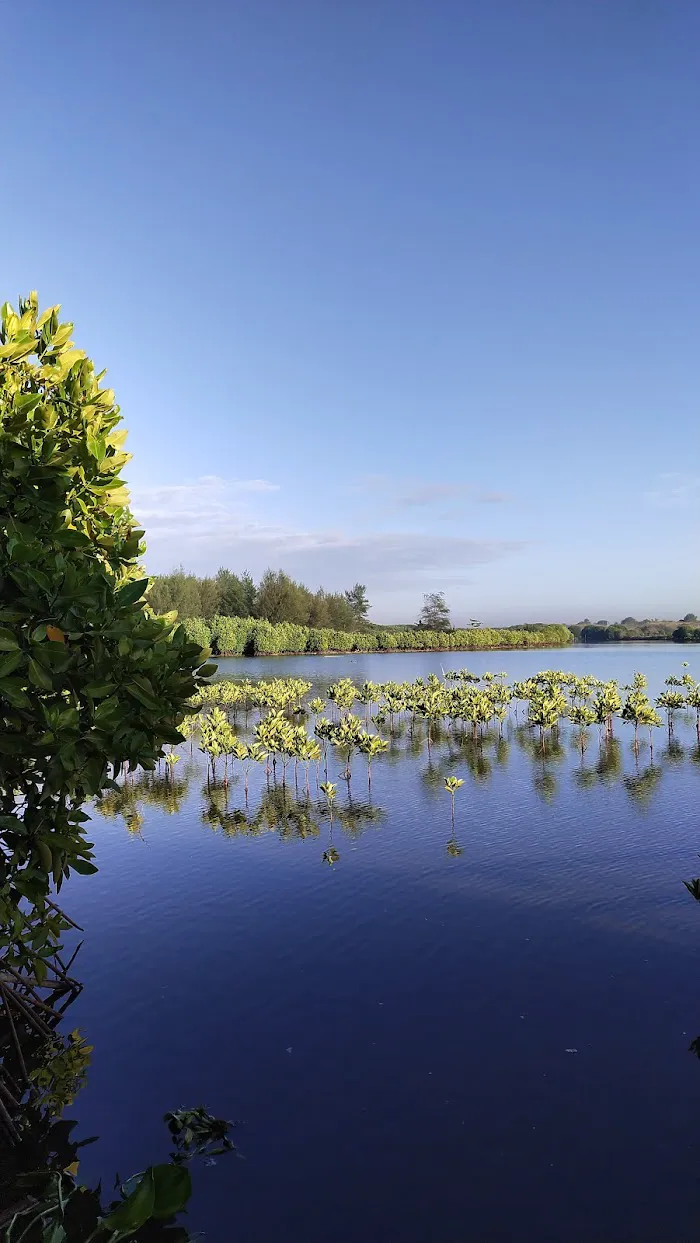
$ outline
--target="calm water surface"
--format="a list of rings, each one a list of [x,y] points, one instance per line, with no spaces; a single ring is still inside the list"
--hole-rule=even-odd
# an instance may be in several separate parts
[[[617,723],[617,745],[601,755],[595,729],[583,758],[564,732],[561,752],[543,761],[509,728],[479,753],[446,740],[434,746],[430,766],[425,747],[405,732],[374,766],[370,801],[363,759],[355,759],[350,799],[331,762],[340,797],[333,838],[341,859],[331,868],[322,862],[330,827],[315,793],[305,819],[294,807],[283,831],[236,832],[232,815],[217,828],[201,762],[184,747],[178,769],[179,811],[143,804],[142,837],[129,834],[122,819],[94,818],[100,873],[71,883],[65,906],[87,929],[78,964],[86,987],[70,1014],[95,1047],[89,1081],[71,1111],[83,1133],[102,1137],[84,1153],[82,1175],[111,1179],[165,1156],[164,1110],[201,1101],[217,1114],[246,1121],[236,1136],[246,1162],[227,1157],[198,1171],[190,1221],[213,1243],[446,1243],[454,1241],[678,1241],[698,1238],[700,1065],[687,1048],[700,1031],[700,911],[680,882],[700,872],[697,806],[700,775],[694,720],[677,723],[674,745],[658,730],[652,766],[646,747],[635,762],[629,730]],[[222,671],[247,676],[293,674],[313,679],[402,680],[445,668],[504,669],[512,680],[549,666],[627,680],[636,668],[647,673],[653,694],[684,659],[700,675],[700,647],[642,644],[548,652],[362,655],[220,662]],[[466,780],[457,796],[456,837],[464,853],[450,855],[450,806],[441,781],[451,772]],[[264,796],[264,775],[251,782],[250,818]],[[245,808],[241,782],[230,787],[227,812]]]

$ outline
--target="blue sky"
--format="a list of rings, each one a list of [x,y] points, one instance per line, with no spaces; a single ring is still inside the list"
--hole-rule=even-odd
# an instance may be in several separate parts
[[[425,591],[444,588],[456,622],[669,616],[700,610],[698,575],[700,331],[700,167],[697,157],[699,5],[683,0],[334,0],[129,0],[107,5],[72,0],[59,13],[49,4],[3,5],[4,77],[0,259],[4,300],[36,286],[43,304],[61,302],[81,344],[109,373],[130,431],[132,504],[148,529],[150,570],[283,567],[315,587],[367,582],[375,620],[413,620]]]

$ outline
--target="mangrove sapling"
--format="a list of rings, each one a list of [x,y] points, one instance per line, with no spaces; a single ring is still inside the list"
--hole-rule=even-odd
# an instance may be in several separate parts
[[[582,756],[588,745],[588,728],[596,722],[596,714],[594,710],[586,704],[576,703],[572,703],[568,710],[568,716],[572,723],[578,726],[578,741]]]
[[[244,788],[246,805],[248,801],[249,779],[249,772],[252,764],[261,764],[266,763],[267,757],[267,753],[259,742],[254,742],[246,746],[246,753],[242,760],[244,776]]]
[[[189,741],[190,747],[190,754],[192,757],[193,751],[193,744],[194,736],[199,732],[200,724],[200,713],[194,713],[185,717],[179,726],[180,731],[185,739]]]
[[[362,722],[356,717],[348,713],[334,725],[331,740],[344,756],[346,761],[346,766],[343,776],[349,782],[351,778],[351,761],[355,750],[359,747],[360,741],[363,736]]]
[[[566,710],[566,701],[562,691],[555,687],[548,689],[537,687],[531,695],[528,706],[528,722],[539,729],[541,748],[543,753],[545,748],[545,731],[556,729],[562,716]]]
[[[649,727],[651,740],[651,728],[662,723],[649,700],[645,690],[647,680],[640,674],[635,674],[632,685],[627,689],[627,693],[621,714],[623,720],[634,725],[634,736],[633,749],[637,757],[639,750],[638,730],[640,725]]]
[[[372,760],[376,757],[386,752],[389,747],[389,742],[381,738],[377,735],[372,735],[365,733],[360,739],[358,749],[367,757],[368,779],[368,787],[371,788],[372,772]]]
[[[322,861],[330,865],[338,861],[340,857],[339,853],[332,843],[333,829],[333,808],[337,791],[335,784],[330,782],[325,782],[321,784],[320,789],[325,796],[328,808],[330,825],[329,830],[329,839],[328,848],[323,852]]]
[[[330,685],[327,689],[327,696],[331,703],[337,708],[339,713],[349,712],[357,696],[357,691],[351,679],[347,678],[342,678],[337,682]]]
[[[164,758],[166,769],[166,780],[172,780],[174,765],[178,762],[180,757],[174,753],[172,747],[169,751],[165,753]]]
[[[451,795],[451,814],[452,824],[454,827],[455,811],[455,796],[456,792],[464,783],[463,779],[460,779],[453,775],[445,778],[444,785],[444,789]]]
[[[284,750],[288,746],[290,726],[288,721],[281,711],[275,710],[260,721],[254,731],[256,741],[272,756],[272,767],[273,777],[276,777],[276,768],[278,755],[282,757],[285,769],[290,757]]]
[[[434,722],[442,721],[446,707],[445,694],[442,688],[435,690],[432,686],[427,689],[417,705],[417,712],[427,719],[427,744],[429,763],[431,758],[432,727]]]
[[[658,696],[655,701],[656,706],[664,708],[667,714],[667,722],[669,737],[673,732],[673,721],[674,713],[680,710],[685,706],[687,701],[685,695],[678,691],[667,691]]]
[[[332,740],[335,724],[326,718],[319,718],[316,722],[314,730],[315,734],[321,741],[323,751],[324,773],[327,781],[328,775],[327,758],[328,744]]]
[[[321,748],[318,742],[313,739],[307,737],[301,749],[300,757],[305,767],[305,784],[307,796],[310,796],[310,790],[309,771],[311,763],[316,763],[317,767],[317,783],[318,781],[318,767],[321,757]]]
[[[614,679],[602,684],[595,692],[593,706],[596,716],[596,721],[600,726],[605,728],[605,733],[608,738],[613,737],[613,718],[621,710],[622,702],[618,685]]]
[[[463,848],[457,843],[455,833],[455,792],[464,784],[463,779],[460,779],[455,776],[447,776],[444,782],[444,789],[451,795],[451,836],[446,847],[447,853],[452,857],[459,857],[463,852]]]
[[[377,686],[371,682],[365,681],[362,686],[356,693],[356,700],[365,707],[365,724],[369,725],[370,713],[371,708],[377,700],[379,690]]]
[[[211,713],[202,716],[200,727],[200,736],[199,749],[208,757],[212,778],[216,780],[216,760],[222,756],[228,756],[231,747],[235,738],[233,731],[225,715],[221,709],[215,707]]]
[[[696,732],[700,742],[700,685],[691,679],[689,687],[686,694],[685,700],[686,706],[694,710],[696,715]]]

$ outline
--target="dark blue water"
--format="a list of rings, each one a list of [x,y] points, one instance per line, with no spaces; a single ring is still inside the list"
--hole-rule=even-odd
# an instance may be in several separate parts
[[[214,1243],[424,1243],[429,1240],[673,1242],[698,1238],[700,1064],[687,1047],[700,1032],[700,910],[680,882],[700,872],[697,806],[700,775],[694,720],[679,719],[671,749],[664,729],[657,732],[652,766],[646,747],[635,761],[629,732],[618,722],[616,748],[602,756],[595,729],[583,758],[564,731],[561,754],[542,761],[509,725],[504,743],[486,743],[482,757],[447,740],[433,746],[432,762],[406,732],[374,766],[370,802],[363,759],[355,760],[350,805],[342,781],[333,839],[341,858],[332,868],[321,862],[330,831],[313,787],[311,825],[236,835],[201,821],[207,802],[203,767],[181,747],[182,805],[175,814],[144,804],[142,838],[128,833],[122,820],[94,818],[100,873],[71,884],[66,908],[87,928],[78,963],[86,987],[70,1014],[95,1047],[89,1081],[71,1109],[83,1133],[102,1136],[84,1155],[81,1176],[111,1178],[166,1156],[162,1114],[169,1108],[202,1102],[217,1114],[246,1120],[236,1138],[247,1160],[225,1157],[198,1171],[189,1222]],[[226,671],[401,680],[449,667],[506,669],[511,679],[556,666],[626,680],[636,668],[648,673],[652,693],[686,660],[697,677],[700,649],[652,644],[538,653],[403,654],[226,662]],[[466,781],[457,796],[455,833],[463,854],[450,855],[450,805],[441,780],[453,771]],[[245,807],[240,782],[230,789],[228,811]],[[251,783],[250,814],[259,806],[264,776]]]

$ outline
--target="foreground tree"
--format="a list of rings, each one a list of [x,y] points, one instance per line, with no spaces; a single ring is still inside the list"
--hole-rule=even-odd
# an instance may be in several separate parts
[[[65,921],[49,897],[72,871],[93,872],[91,843],[86,840],[84,803],[111,786],[122,767],[154,769],[166,743],[179,743],[188,699],[212,667],[204,665],[210,653],[191,641],[173,616],[156,617],[144,600],[148,581],[138,566],[144,532],[135,526],[121,472],[127,461],[118,405],[86,356],[71,340],[72,324],[59,322],[57,306],[39,314],[36,294],[30,294],[15,313],[9,304],[3,305],[0,335],[0,833],[0,957],[31,984],[40,986],[51,968]]]
[[[450,612],[445,600],[444,592],[431,592],[423,595],[423,606],[420,613],[418,624],[428,629],[439,631],[450,629]]]

